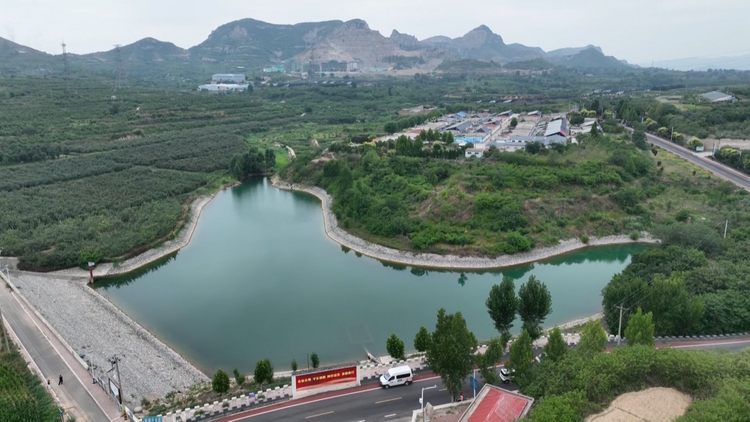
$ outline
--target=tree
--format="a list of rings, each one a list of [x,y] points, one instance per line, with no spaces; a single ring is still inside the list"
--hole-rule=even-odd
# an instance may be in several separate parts
[[[564,358],[568,352],[568,346],[563,338],[559,327],[555,327],[552,332],[546,345],[544,346],[543,351],[545,359],[549,359],[550,361],[557,362]]]
[[[476,354],[477,362],[481,374],[486,383],[493,384],[499,383],[499,378],[495,369],[495,366],[502,361],[502,358],[508,342],[511,337],[509,333],[504,333],[501,337],[497,337],[490,340],[487,348],[484,354]]]
[[[597,138],[599,135],[598,123],[596,122],[594,122],[591,127],[591,131],[589,132],[589,136],[593,138]]]
[[[513,342],[510,348],[508,367],[515,372],[516,377],[521,379],[529,375],[532,365],[534,357],[533,344],[533,340],[530,334],[524,329],[520,336]]]
[[[511,120],[510,124],[511,128],[515,128],[516,127],[518,123],[518,119],[515,117],[514,116]]]
[[[666,138],[670,136],[669,129],[666,127],[659,127],[656,131],[657,136],[664,138]]]
[[[230,382],[229,377],[222,369],[218,369],[213,378],[212,383],[212,390],[217,393],[221,394],[226,393],[229,389]]]
[[[297,372],[298,366],[296,359],[293,359],[291,362],[291,368],[293,373]]]
[[[640,308],[638,308],[637,312],[630,317],[627,327],[624,333],[624,338],[626,338],[629,346],[639,345],[654,346],[655,342],[654,337],[654,333],[655,327],[652,320],[653,316],[651,312],[644,314]]]
[[[516,317],[518,306],[518,298],[516,298],[514,281],[511,277],[505,276],[500,285],[493,285],[486,301],[488,312],[492,320],[497,331],[502,334],[510,331],[513,326],[513,322]]]
[[[601,115],[601,107],[600,102],[598,98],[596,98],[592,103],[589,108],[590,110],[595,111],[597,115]]]
[[[240,373],[238,369],[236,367],[233,371],[233,374],[236,381],[237,385],[241,386],[245,383],[246,379],[246,377],[244,374]]]
[[[262,391],[263,383],[271,383],[273,380],[274,371],[273,373],[273,366],[269,359],[262,359],[256,363],[254,374],[254,381],[260,385]]]
[[[436,328],[432,335],[431,343],[426,354],[426,362],[433,372],[439,374],[448,392],[452,398],[457,397],[467,376],[471,373],[474,367],[474,353],[476,346],[476,338],[467,328],[465,320],[460,312],[453,314],[447,314],[443,308],[438,311]]]
[[[539,154],[543,148],[543,144],[535,141],[536,142],[531,142],[527,143],[525,147],[525,151],[531,154]]]
[[[533,274],[526,283],[521,286],[519,293],[518,312],[523,322],[523,330],[527,331],[533,340],[538,338],[541,334],[541,325],[552,311],[551,302],[551,296],[545,284],[536,279]]]
[[[585,119],[583,115],[576,113],[571,115],[570,120],[570,124],[573,125],[579,125],[584,123]]]
[[[425,352],[429,347],[431,339],[430,334],[427,329],[423,326],[421,326],[418,332],[415,337],[414,341],[414,345],[415,349],[419,352]]]
[[[655,327],[655,334],[660,336],[669,335],[686,335],[697,334],[701,328],[701,321],[704,315],[704,305],[700,297],[692,296],[686,290],[685,283],[687,272],[673,272],[670,277],[660,274],[655,276],[650,286],[649,293],[641,302],[642,310],[653,312],[653,320]]]
[[[648,146],[646,135],[644,131],[637,129],[632,133],[632,141],[634,145],[638,148],[642,150],[647,150]]]
[[[699,147],[703,147],[704,145],[704,143],[698,138],[694,138],[696,137],[692,138],[689,144],[690,149],[695,150]]]
[[[266,168],[270,169],[275,167],[276,161],[275,151],[274,150],[269,148],[265,150],[265,164]]]
[[[602,352],[606,349],[608,338],[604,329],[599,320],[589,320],[584,326],[579,343],[576,348],[576,350],[582,357],[590,357],[597,353]]]
[[[390,337],[387,340],[386,344],[386,348],[389,354],[393,359],[398,360],[405,360],[405,347],[403,341],[397,337],[395,333],[392,333]]]
[[[318,368],[320,362],[317,353],[313,352],[310,357],[313,368]]]

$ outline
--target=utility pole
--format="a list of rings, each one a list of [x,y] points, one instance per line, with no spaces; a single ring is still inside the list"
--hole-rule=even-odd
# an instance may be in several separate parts
[[[112,382],[112,378],[109,375],[109,371],[110,373],[113,369],[116,371],[117,377],[118,396],[119,402],[122,406],[123,402],[123,394],[124,396],[122,385],[120,373],[119,368],[119,362],[122,356],[117,354],[112,356],[107,359],[112,366],[112,368],[108,371],[108,376],[109,382]]]
[[[423,419],[423,421],[427,422],[428,421],[424,412],[424,391],[427,390],[434,389],[438,386],[436,385],[432,385],[434,386],[422,388],[421,396],[420,401]]]
[[[722,237],[726,238],[727,234],[728,224],[728,220],[725,221],[725,225],[724,236]]]
[[[670,135],[670,142],[673,142],[673,138],[674,128],[672,125]]]
[[[619,307],[620,311],[619,322],[618,333],[617,344],[619,348],[621,340],[622,334],[622,322],[623,310],[623,306],[621,305]]]

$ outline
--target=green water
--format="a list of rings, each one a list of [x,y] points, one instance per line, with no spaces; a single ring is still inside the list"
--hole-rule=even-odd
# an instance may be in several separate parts
[[[395,332],[411,350],[414,336],[421,324],[433,330],[438,308],[443,307],[450,312],[461,311],[478,339],[486,339],[496,335],[483,303],[492,285],[500,282],[503,274],[517,279],[517,289],[532,273],[547,284],[553,299],[553,311],[545,325],[562,323],[601,311],[600,289],[629,263],[631,255],[647,249],[638,245],[591,248],[538,263],[497,271],[466,273],[462,284],[459,273],[430,271],[389,266],[369,258],[346,252],[325,236],[319,200],[308,195],[277,190],[265,179],[258,179],[236,188],[222,192],[204,209],[191,244],[174,256],[129,276],[97,282],[98,291],[208,374],[220,367],[250,372],[257,360],[269,357],[277,370],[286,369],[293,358],[305,367],[307,353],[317,352],[323,364],[365,358],[365,349],[377,356],[386,354],[385,339]]]

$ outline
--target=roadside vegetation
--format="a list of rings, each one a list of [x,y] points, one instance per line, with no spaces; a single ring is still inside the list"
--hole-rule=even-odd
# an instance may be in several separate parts
[[[7,338],[4,328],[0,328],[0,420],[10,422],[23,422],[30,421],[51,422],[59,420],[58,410],[53,399],[37,376],[33,374],[14,344]]]

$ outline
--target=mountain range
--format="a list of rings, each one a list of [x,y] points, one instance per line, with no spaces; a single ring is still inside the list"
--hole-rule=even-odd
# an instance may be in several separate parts
[[[256,70],[266,66],[297,63],[297,67],[308,63],[355,62],[360,70],[398,68],[407,68],[430,71],[447,61],[476,60],[501,64],[541,59],[555,65],[583,68],[627,69],[630,65],[611,56],[605,56],[601,49],[593,45],[549,51],[514,43],[506,44],[502,37],[483,25],[457,38],[437,36],[422,40],[395,30],[388,38],[371,28],[362,20],[313,22],[290,25],[273,24],[251,19],[242,19],[218,27],[201,43],[186,50],[168,42],[146,38],[114,50],[81,55],[68,54],[69,63],[73,71],[92,71],[102,73],[116,72],[118,57],[128,75],[146,72],[166,77],[204,77],[207,72],[233,72],[237,69]],[[62,67],[61,55],[50,55],[0,38],[0,71],[23,74],[60,72]]]
[[[699,57],[670,60],[657,61],[653,63],[644,63],[640,65],[646,67],[655,66],[655,67],[686,71],[692,70],[697,71],[706,71],[709,69],[723,69],[750,70],[750,54],[721,57]]]

